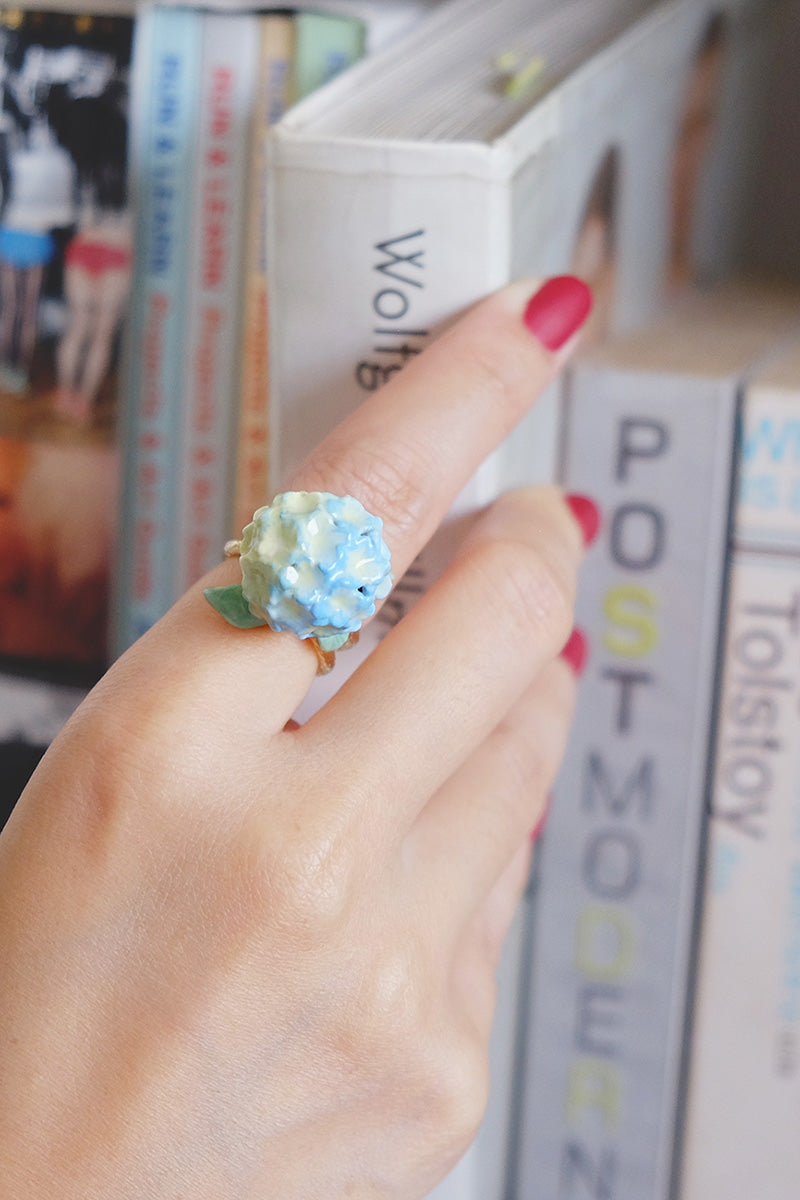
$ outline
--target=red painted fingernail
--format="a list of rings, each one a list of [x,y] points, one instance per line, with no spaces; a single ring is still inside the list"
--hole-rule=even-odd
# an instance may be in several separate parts
[[[588,546],[592,544],[598,533],[600,525],[600,509],[589,497],[578,494],[568,494],[565,499],[580,527],[583,535],[584,544]]]
[[[544,808],[538,820],[532,830],[530,836],[530,840],[532,844],[538,840],[546,824],[552,804],[552,795],[548,794],[545,800]]]
[[[574,276],[565,275],[551,278],[529,300],[523,318],[524,324],[549,351],[557,351],[576,333],[586,320],[592,308],[592,293],[586,283]]]
[[[576,676],[580,676],[585,668],[588,655],[588,644],[586,636],[577,626],[572,632],[567,642],[561,651],[559,656],[570,666]]]

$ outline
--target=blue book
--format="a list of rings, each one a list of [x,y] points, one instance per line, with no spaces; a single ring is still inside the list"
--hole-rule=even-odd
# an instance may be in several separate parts
[[[200,79],[202,19],[199,11],[158,7],[144,10],[137,25],[131,140],[131,158],[135,223],[135,265],[128,340],[123,435],[124,457],[119,566],[117,577],[115,652],[122,652],[164,614],[172,599],[175,545],[176,459],[179,431],[187,275],[192,175]]]

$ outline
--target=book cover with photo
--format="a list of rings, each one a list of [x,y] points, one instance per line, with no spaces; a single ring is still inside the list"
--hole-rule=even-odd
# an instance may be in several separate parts
[[[132,257],[127,195],[128,84],[133,28],[131,17],[7,8],[0,16],[0,71],[2,75],[2,115],[0,119],[0,493],[3,497],[0,602],[0,654],[16,665],[49,663],[59,672],[71,664],[82,675],[99,672],[107,659],[109,573],[115,538],[118,476],[116,437],[119,343],[128,297]]]

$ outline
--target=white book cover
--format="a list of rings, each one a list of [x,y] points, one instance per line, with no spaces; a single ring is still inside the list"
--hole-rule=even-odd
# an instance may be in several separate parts
[[[641,333],[597,352],[570,372],[564,475],[568,488],[592,496],[604,514],[601,532],[582,570],[575,622],[588,636],[589,654],[566,758],[553,790],[553,802],[538,856],[536,903],[531,922],[532,955],[525,1075],[519,1115],[517,1187],[526,1200],[605,1195],[620,1200],[665,1200],[672,1195],[675,1143],[705,808],[708,790],[738,404],[743,380],[798,320],[795,299],[747,287],[692,297]]]
[[[750,381],[744,402],[723,678],[707,850],[707,869],[691,1044],[680,1199],[688,1200],[784,1200],[800,1190],[800,656],[800,351],[798,345]]]
[[[192,200],[182,387],[180,448],[175,463],[178,486],[174,597],[179,596],[218,561],[230,532],[238,417],[239,359],[242,299],[243,233],[259,51],[259,17],[254,14],[203,13],[198,122],[191,185]]]

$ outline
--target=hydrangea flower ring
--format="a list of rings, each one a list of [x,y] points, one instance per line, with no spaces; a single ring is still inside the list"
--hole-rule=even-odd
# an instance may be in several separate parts
[[[238,542],[227,543],[226,554],[240,556],[243,583],[226,587],[205,589],[205,597],[229,623],[239,628],[266,626],[277,632],[290,631],[302,639],[309,639],[318,656],[318,673],[326,673],[333,665],[335,651],[353,644],[363,621],[374,613],[377,601],[387,597],[392,585],[389,551],[382,538],[382,520],[368,513],[356,498],[321,492],[288,492],[276,496],[272,503],[257,510]]]

